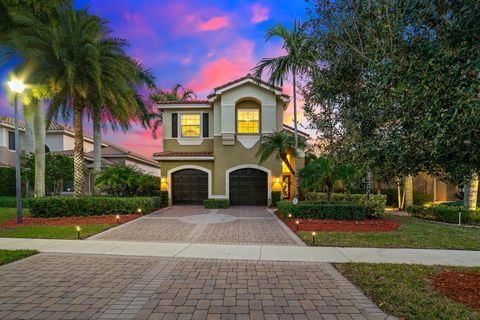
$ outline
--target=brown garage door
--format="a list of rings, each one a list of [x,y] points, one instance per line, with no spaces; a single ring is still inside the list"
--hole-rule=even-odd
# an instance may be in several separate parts
[[[193,169],[186,169],[172,173],[172,200],[174,205],[199,205],[203,204],[203,201],[208,198],[208,174],[202,171]]]
[[[229,182],[229,194],[231,205],[260,206],[267,205],[268,181],[268,176],[266,172],[256,169],[246,168],[234,171],[230,173]]]

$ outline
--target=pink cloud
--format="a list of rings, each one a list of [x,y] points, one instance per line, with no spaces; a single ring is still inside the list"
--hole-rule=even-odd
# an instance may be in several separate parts
[[[265,21],[269,19],[269,8],[261,5],[262,4],[256,4],[251,7],[252,15],[251,22],[255,24]]]
[[[224,55],[210,62],[205,63],[204,65],[188,84],[187,87],[192,89],[200,93],[204,92],[205,93],[209,92],[215,87],[232,80],[243,76],[250,72],[251,69],[257,61],[253,54],[254,43],[244,39],[237,39],[234,46],[229,47],[221,53]]]
[[[219,17],[214,17],[205,22],[199,24],[198,26],[198,30],[201,31],[211,31],[220,29],[226,27],[229,23],[229,18],[224,16],[217,16]]]

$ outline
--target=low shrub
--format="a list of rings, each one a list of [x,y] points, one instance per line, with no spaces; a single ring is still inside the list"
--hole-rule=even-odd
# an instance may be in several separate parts
[[[147,213],[167,205],[163,202],[161,197],[71,197],[44,197],[42,198],[34,198],[29,201],[30,214],[34,217],[53,217],[76,216],[87,216],[117,214],[127,214],[136,213],[138,208],[142,208],[142,213]]]
[[[15,208],[16,206],[16,197],[14,196],[0,196],[0,208]],[[29,198],[22,198],[22,207],[28,207],[28,204]]]
[[[274,206],[278,205],[277,204],[281,199],[281,191],[272,191],[271,195],[272,199],[272,205]]]
[[[439,204],[441,205],[427,206],[411,206],[406,208],[407,212],[409,212],[413,216],[422,219],[438,221],[449,223],[458,223],[459,217],[459,213],[461,213],[461,222],[465,224],[480,224],[480,210],[471,211],[461,206],[449,205]]]
[[[0,196],[15,196],[16,192],[15,170],[15,168],[13,167],[6,167],[0,166],[0,181],[3,183],[0,183]]]
[[[204,201],[204,207],[208,209],[212,209],[229,208],[230,206],[230,200],[228,199],[207,199],[205,200]]]
[[[277,205],[280,214],[285,218],[290,212],[295,218],[312,219],[346,220],[362,220],[366,219],[367,206],[363,205],[343,203],[302,202],[300,202],[296,205],[288,201],[280,201]]]
[[[333,193],[331,196],[331,204],[352,204],[359,205],[367,207],[367,212],[366,214],[370,217],[381,217],[384,213],[386,202],[386,195],[376,194],[371,194],[367,200],[367,194],[353,194]],[[328,202],[328,197],[327,193],[307,193],[305,198],[309,201],[314,202]]]

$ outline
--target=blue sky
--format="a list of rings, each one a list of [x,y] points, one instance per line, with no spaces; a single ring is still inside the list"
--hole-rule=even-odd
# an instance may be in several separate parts
[[[178,82],[196,91],[200,98],[206,97],[213,87],[245,75],[261,58],[282,55],[281,44],[278,40],[265,43],[265,30],[276,23],[291,24],[295,17],[305,20],[307,4],[303,0],[279,1],[206,1],[184,0],[175,1],[117,0],[99,0],[97,1],[75,1],[75,6],[79,8],[88,7],[89,11],[109,20],[115,36],[127,39],[130,43],[128,53],[153,71],[158,87],[169,88]],[[150,157],[153,152],[161,151],[161,139],[154,141],[149,133],[136,125],[128,133],[114,132],[104,132],[105,139],[118,143]],[[13,111],[6,98],[3,87],[0,96],[0,115],[12,115]],[[0,80],[5,83],[12,65],[0,69]],[[285,115],[285,122],[291,124],[291,109]],[[87,122],[84,130],[91,133],[91,125]],[[284,91],[291,94],[291,85],[287,84]]]

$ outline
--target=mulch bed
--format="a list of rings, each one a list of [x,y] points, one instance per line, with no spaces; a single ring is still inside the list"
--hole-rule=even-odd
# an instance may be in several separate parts
[[[52,225],[74,225],[97,224],[117,224],[116,215],[106,215],[102,216],[78,216],[72,217],[50,218],[39,218],[27,217],[23,218],[22,226],[29,226]],[[142,214],[125,214],[120,216],[120,224],[133,220],[142,216]],[[20,226],[15,218],[4,222],[0,224],[0,228],[14,228]]]
[[[439,291],[451,299],[455,301],[459,302],[479,311],[480,311],[480,272],[463,272],[447,271],[445,272],[441,272],[436,274],[431,278],[433,286]]]
[[[395,230],[400,227],[400,222],[388,219],[369,219],[361,221],[339,220],[304,219],[283,219],[277,211],[276,214],[293,232],[297,231],[296,220],[298,220],[302,223],[299,224],[298,231],[313,231],[336,232],[386,232]]]

